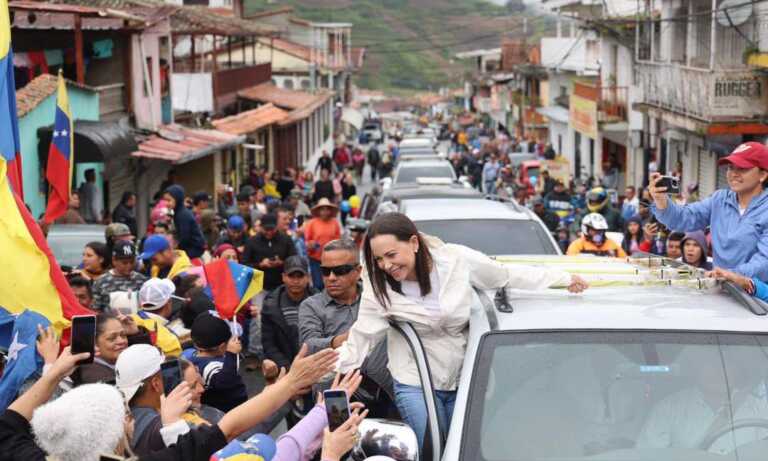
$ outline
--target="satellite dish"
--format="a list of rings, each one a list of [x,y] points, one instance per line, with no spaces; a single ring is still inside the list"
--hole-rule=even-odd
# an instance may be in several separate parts
[[[745,23],[750,17],[753,11],[753,4],[749,3],[745,4],[744,0],[724,0],[717,9],[716,18],[717,22],[724,27],[739,26]]]

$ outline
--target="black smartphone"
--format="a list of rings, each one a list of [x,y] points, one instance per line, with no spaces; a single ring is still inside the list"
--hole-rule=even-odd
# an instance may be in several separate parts
[[[161,371],[163,379],[164,388],[164,392],[167,397],[170,394],[172,390],[178,386],[182,380],[182,373],[180,363],[178,359],[172,359],[161,364]]]
[[[79,361],[78,364],[83,364],[92,363],[94,359],[95,347],[96,323],[96,317],[92,315],[84,316],[72,316],[71,341],[71,353],[74,355],[86,352],[90,353],[90,358]]]
[[[680,183],[679,179],[672,176],[661,176],[656,183],[656,187],[665,187],[667,193],[672,194],[680,194]]]
[[[342,390],[327,390],[323,392],[329,427],[329,430],[332,432],[342,425],[350,417],[349,403],[346,391]]]

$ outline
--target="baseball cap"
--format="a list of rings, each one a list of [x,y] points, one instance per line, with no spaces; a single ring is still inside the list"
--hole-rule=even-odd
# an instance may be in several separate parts
[[[194,194],[193,199],[193,203],[197,204],[203,201],[211,201],[211,196],[206,192],[202,191]]]
[[[241,191],[241,192],[237,194],[236,199],[239,202],[246,202],[250,200],[251,194]]]
[[[117,222],[119,223],[112,223],[107,226],[105,230],[105,238],[108,240],[114,237],[119,237],[123,236],[132,235],[130,229],[126,224]]]
[[[210,314],[202,313],[196,317],[192,325],[190,334],[193,342],[196,347],[204,349],[209,349],[214,348],[228,341],[232,335],[232,330],[225,320]]]
[[[271,213],[265,215],[261,217],[260,223],[262,228],[267,229],[274,229],[277,225],[277,216]]]
[[[163,251],[170,249],[170,245],[167,240],[165,236],[161,235],[153,235],[148,237],[145,241],[144,246],[144,250],[139,256],[139,258],[145,260],[150,259],[156,254]]]
[[[305,275],[309,274],[308,273],[308,266],[306,260],[300,256],[295,255],[289,257],[285,260],[284,267],[284,272],[287,274],[291,274],[296,272],[300,272]]]
[[[237,215],[232,215],[228,220],[227,225],[228,229],[239,231],[244,230],[245,226],[245,221],[241,216]]]
[[[126,402],[129,402],[134,396],[144,381],[159,372],[164,361],[164,357],[156,347],[148,344],[135,344],[121,352],[115,364],[116,386],[122,392]]]
[[[719,160],[717,165],[732,165],[738,168],[742,168],[747,169],[757,167],[764,170],[768,170],[768,147],[758,142],[748,142],[740,145],[734,149],[730,155]]]
[[[173,295],[176,288],[173,282],[167,279],[153,278],[146,281],[142,286],[139,292],[139,303],[142,309],[146,311],[152,311],[160,309],[167,304],[170,299],[180,299]]]
[[[119,259],[134,259],[136,256],[136,251],[133,243],[125,241],[121,241],[116,243],[113,247],[112,254],[113,257]]]

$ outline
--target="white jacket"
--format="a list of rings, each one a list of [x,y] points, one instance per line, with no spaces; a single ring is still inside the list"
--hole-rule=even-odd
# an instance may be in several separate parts
[[[391,302],[388,308],[381,306],[375,297],[367,274],[363,274],[364,286],[357,320],[350,329],[348,340],[338,349],[340,354],[339,371],[345,373],[360,367],[365,358],[386,333],[389,361],[389,369],[394,379],[401,384],[421,387],[417,366],[407,343],[396,331],[390,331],[389,319],[410,322],[420,337],[429,362],[435,389],[451,391],[457,388],[466,346],[470,307],[473,297],[473,287],[483,290],[491,290],[505,287],[536,290],[554,286],[564,286],[570,284],[571,276],[565,272],[525,266],[505,266],[474,250],[460,245],[446,244],[435,238],[425,237],[438,272],[440,290],[439,297],[441,316],[430,315],[422,305],[392,290],[387,290]]]

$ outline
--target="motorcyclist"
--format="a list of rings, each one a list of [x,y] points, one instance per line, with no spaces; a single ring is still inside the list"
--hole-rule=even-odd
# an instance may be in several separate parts
[[[615,232],[623,232],[624,228],[623,220],[618,210],[611,205],[607,191],[602,187],[595,187],[588,192],[586,197],[587,203],[587,210],[582,218],[585,218],[587,214],[597,213],[604,217],[608,227],[606,231]]]
[[[598,213],[590,213],[583,217],[581,224],[581,237],[570,244],[567,251],[567,255],[572,256],[583,254],[594,254],[599,256],[622,257],[627,256],[624,250],[615,242],[606,237],[606,232],[608,229],[608,224],[603,216]]]

